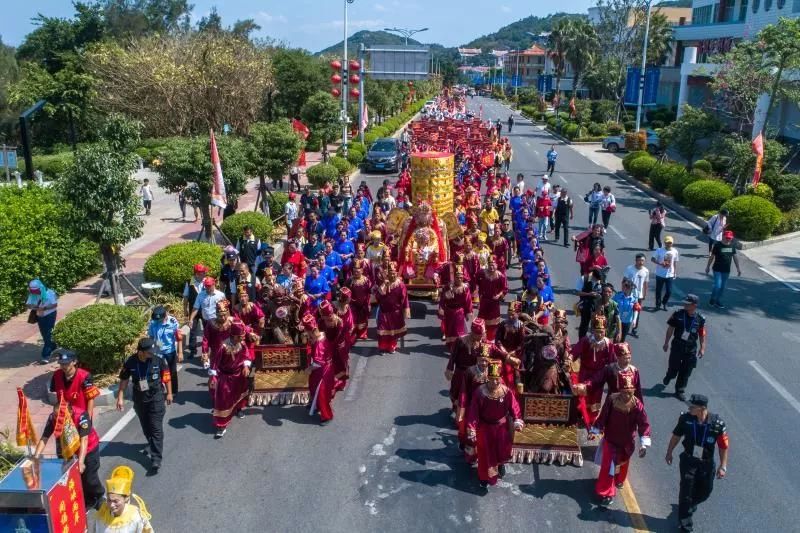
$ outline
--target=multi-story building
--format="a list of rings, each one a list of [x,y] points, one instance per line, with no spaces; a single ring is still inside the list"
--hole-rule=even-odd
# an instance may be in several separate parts
[[[511,50],[504,56],[503,67],[505,79],[511,81],[518,71],[519,73],[521,87],[536,87],[541,74],[555,76],[555,67],[552,59],[543,46],[534,43],[530,48],[523,50]],[[565,92],[571,92],[573,88],[573,69],[571,64],[567,61],[560,82],[560,91]]]
[[[714,55],[728,51],[738,42],[755,37],[764,26],[777,22],[780,17],[800,17],[800,0],[694,0],[692,8],[692,23],[675,28],[678,58],[682,58],[682,63],[676,66],[679,76],[679,107],[686,103],[696,107],[713,106],[713,96],[708,87],[709,78],[718,70],[719,65],[708,62]],[[800,140],[800,110],[796,102],[783,101],[777,103],[770,118],[770,127],[776,128],[781,136]],[[799,73],[790,71],[786,76],[797,77]]]

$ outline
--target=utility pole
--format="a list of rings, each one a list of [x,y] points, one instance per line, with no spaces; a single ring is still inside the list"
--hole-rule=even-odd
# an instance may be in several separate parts
[[[643,103],[643,95],[644,91],[647,54],[651,13],[652,0],[648,0],[647,8],[646,21],[641,65],[638,97],[635,126],[636,131],[639,131],[641,124],[641,115]]]
[[[343,26],[344,30],[343,49],[343,55],[342,68],[343,72],[342,109],[341,113],[342,129],[342,148],[344,156],[347,157],[348,125],[348,113],[347,109],[348,103],[348,78],[349,74],[348,57],[348,4],[354,3],[354,0],[344,0],[344,21]]]

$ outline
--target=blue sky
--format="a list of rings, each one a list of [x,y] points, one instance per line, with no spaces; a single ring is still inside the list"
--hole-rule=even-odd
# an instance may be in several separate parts
[[[537,0],[357,0],[349,6],[349,34],[363,29],[374,30],[386,27],[430,28],[418,38],[424,42],[437,42],[447,46],[462,44],[478,36],[495,31],[500,27],[532,14],[542,16],[557,11],[585,13],[587,8],[595,4],[596,0],[560,0],[556,3]],[[343,33],[343,0],[194,0],[193,16],[196,21],[216,5],[226,26],[238,19],[253,18],[262,28],[258,35],[273,37],[295,47],[302,47],[315,52],[341,40]],[[73,14],[72,2],[68,0],[4,0],[0,22],[0,34],[4,43],[18,45],[27,33],[35,28],[29,20],[39,12],[48,16],[69,17]]]

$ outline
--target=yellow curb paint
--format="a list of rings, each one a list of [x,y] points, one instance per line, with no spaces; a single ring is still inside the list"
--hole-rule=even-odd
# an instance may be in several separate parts
[[[629,481],[626,481],[620,492],[627,511],[630,516],[633,527],[636,532],[648,532],[650,531],[643,517],[637,500],[632,489]]]

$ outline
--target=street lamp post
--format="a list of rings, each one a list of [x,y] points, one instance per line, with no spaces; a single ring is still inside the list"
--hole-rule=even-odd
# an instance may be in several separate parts
[[[342,125],[342,145],[343,155],[347,157],[348,117],[347,109],[348,101],[348,78],[349,74],[347,45],[348,47],[348,5],[353,3],[355,0],[345,0],[344,5],[344,21],[343,25],[344,31],[343,47],[342,74],[343,83],[342,98],[342,108],[340,118]]]
[[[648,0],[647,8],[646,23],[644,38],[640,75],[635,127],[637,132],[639,131],[641,124],[641,115],[643,103],[643,97],[645,81],[646,63],[646,59],[648,45],[652,0]]]
[[[384,31],[391,32],[399,33],[405,37],[405,45],[408,46],[408,39],[412,36],[417,33],[423,32],[428,30],[427,26],[426,28],[417,29],[397,28],[384,28]]]
[[[516,61],[515,78],[514,89],[515,101],[518,106],[518,87],[520,83],[519,74],[519,57],[522,51],[518,50],[516,52]]]

